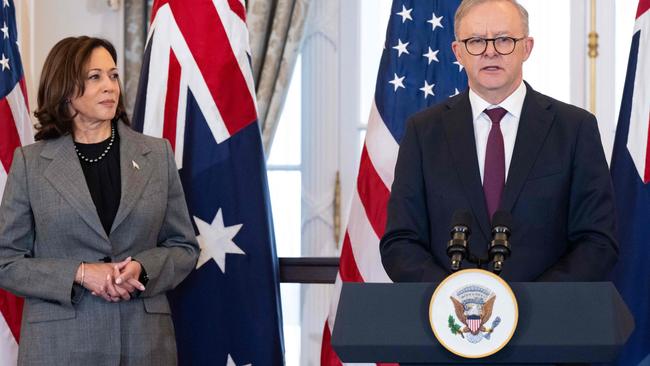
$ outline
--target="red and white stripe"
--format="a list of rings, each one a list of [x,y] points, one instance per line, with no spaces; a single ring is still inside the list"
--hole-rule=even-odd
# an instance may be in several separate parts
[[[647,34],[647,30],[650,29],[650,0],[642,0],[639,4],[635,26],[634,33],[640,32],[639,43],[639,52],[637,62],[631,113],[627,147],[633,160],[639,175],[645,184],[650,183],[650,89],[643,83],[650,79],[650,34]]]
[[[382,265],[379,250],[379,242],[385,230],[386,216],[386,207],[392,185],[395,165],[399,146],[387,128],[373,102],[370,116],[357,179],[357,185],[353,195],[349,220],[342,247],[339,271],[335,285],[334,297],[330,305],[330,309],[324,329],[321,356],[321,366],[336,366],[343,365],[331,346],[331,338],[342,282],[391,282]]]
[[[30,118],[25,84],[23,78],[5,98],[0,99],[0,198],[2,197],[8,173],[12,163],[14,150],[19,146],[28,144],[33,142],[33,133]],[[17,361],[19,336],[23,305],[23,299],[17,297],[12,294],[0,289],[0,365],[15,365]]]
[[[476,333],[477,332],[481,325],[481,319],[479,318],[473,319],[473,318],[467,320],[468,327],[469,327],[472,333]]]
[[[249,62],[248,32],[245,21],[245,6],[241,0],[194,0],[191,7],[182,0],[161,0],[154,4],[148,42],[152,42],[150,60],[157,60],[150,63],[148,81],[143,134],[167,138],[174,149],[178,169],[182,168],[187,95],[191,91],[217,143],[221,143],[237,132],[257,119],[255,92],[252,72]],[[205,43],[212,45],[230,45],[206,47]]]

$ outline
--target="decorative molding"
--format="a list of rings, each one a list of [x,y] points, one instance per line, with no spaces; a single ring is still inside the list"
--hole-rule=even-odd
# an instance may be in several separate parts
[[[588,35],[588,45],[589,67],[589,91],[590,99],[589,108],[592,114],[596,114],[596,104],[597,82],[597,70],[598,46],[598,34],[596,24],[597,26],[597,13],[596,0],[591,0],[590,5],[590,29]]]
[[[339,45],[338,39],[339,35],[339,5],[338,1],[324,1],[328,4],[324,5],[330,9],[324,12],[323,0],[318,1],[314,1],[312,7],[321,9],[319,10],[310,10],[305,24],[305,28],[303,44],[304,45],[310,42],[312,38],[319,36],[324,38],[336,51]]]
[[[615,15],[616,5],[614,1],[606,1],[598,0],[596,3],[596,15],[597,19],[596,29],[599,35],[598,42],[598,51],[596,81],[597,85],[596,104],[598,107],[595,114],[597,118],[602,143],[608,163],[611,161],[611,156],[615,134],[616,123],[615,98],[616,75],[615,71],[615,36],[616,26]]]
[[[340,243],[341,225],[341,187],[340,174],[337,170],[336,177],[334,195],[334,207],[333,224],[334,238],[338,250],[338,244]]]
[[[340,132],[339,127],[340,105],[339,94],[343,85],[338,76],[342,66],[339,59],[340,45],[340,31],[339,24],[340,6],[339,1],[323,0],[314,0],[310,6],[302,49],[302,163],[302,225],[301,229],[302,245],[301,256],[329,257],[337,255],[337,247],[333,233],[333,223],[336,173],[339,169]],[[329,308],[332,290],[331,286],[301,285],[302,304],[301,325],[301,348],[300,365],[319,365],[322,331]]]
[[[571,70],[571,103],[585,109],[590,109],[590,99],[593,94],[598,107],[595,112],[607,161],[610,163],[616,125],[615,114],[615,75],[613,71],[615,67],[615,3],[611,1],[595,1],[596,11],[596,20],[595,29],[598,35],[598,56],[595,60],[596,71],[594,80],[597,87],[597,92],[591,94],[590,61],[588,56],[589,46],[588,42],[591,29],[591,0],[571,1]]]

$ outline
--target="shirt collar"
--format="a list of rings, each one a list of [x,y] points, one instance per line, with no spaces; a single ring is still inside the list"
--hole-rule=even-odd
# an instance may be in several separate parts
[[[522,108],[527,91],[527,89],[524,82],[522,81],[516,90],[502,102],[497,105],[494,105],[486,101],[470,88],[469,93],[469,97],[472,110],[473,120],[476,121],[485,109],[491,109],[497,107],[501,107],[505,109],[516,118],[520,118]]]

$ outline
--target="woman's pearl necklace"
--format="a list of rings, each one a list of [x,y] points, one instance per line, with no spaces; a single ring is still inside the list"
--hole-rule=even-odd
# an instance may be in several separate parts
[[[111,135],[110,140],[108,145],[101,155],[98,157],[94,159],[90,159],[83,155],[78,149],[76,143],[75,146],[75,150],[77,154],[80,159],[86,162],[93,163],[95,163],[101,160],[107,155],[111,148],[113,144],[115,137],[115,129],[112,125],[111,130]]]

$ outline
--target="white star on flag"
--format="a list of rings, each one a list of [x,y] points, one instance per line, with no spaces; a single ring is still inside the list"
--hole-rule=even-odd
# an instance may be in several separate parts
[[[418,89],[422,91],[423,91],[425,100],[428,96],[429,95],[434,96],[433,90],[434,84],[429,85],[425,79],[424,84],[425,85],[421,88]]]
[[[411,16],[412,8],[407,10],[403,4],[402,7],[402,11],[395,14],[402,17],[402,23],[404,23],[407,19],[412,20],[414,19]]]
[[[439,62],[437,55],[439,51],[439,50],[434,51],[429,47],[427,53],[423,54],[423,57],[426,57],[428,60],[428,64],[429,64],[433,61]]]
[[[3,39],[5,39],[9,38],[8,26],[7,25],[5,21],[2,28],[0,28],[0,31],[2,31],[4,35],[3,34]]]
[[[229,353],[226,366],[237,366],[233,359],[232,358],[230,354]],[[252,364],[247,364],[245,365],[241,365],[244,366],[252,366]]]
[[[403,81],[405,78],[405,76],[400,77],[399,78],[395,72],[394,77],[394,79],[390,81],[389,82],[389,83],[394,85],[394,91],[397,91],[398,87],[405,88]]]
[[[459,90],[456,88],[454,88],[454,94],[449,96],[450,97],[451,97],[455,96],[459,94]]]
[[[2,71],[4,71],[6,69],[10,69],[9,63],[9,59],[5,57],[5,55],[6,54],[2,53],[2,57],[0,59],[0,65],[2,65]]]
[[[209,224],[194,216],[195,222],[200,234],[197,239],[201,248],[201,252],[196,266],[196,270],[212,258],[224,274],[225,270],[226,253],[245,255],[245,252],[238,247],[232,240],[244,224],[240,224],[226,227],[224,224],[222,210],[219,209],[213,221]]]
[[[432,13],[432,18],[426,22],[433,24],[432,25],[432,31],[435,31],[436,27],[444,28],[443,27],[440,21],[444,18],[442,17],[444,16],[436,17],[435,13]]]
[[[3,0],[3,7],[9,7],[9,0]]]
[[[454,64],[455,64],[459,67],[459,71],[460,73],[463,69],[462,63],[461,65],[458,61],[455,61]]]
[[[403,43],[402,43],[401,39],[398,39],[398,44],[391,48],[398,50],[398,56],[399,58],[402,54],[403,53],[409,54],[409,53],[406,47],[408,46],[409,42]]]

